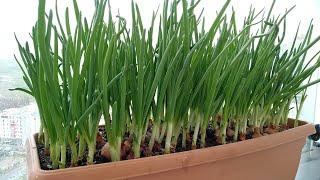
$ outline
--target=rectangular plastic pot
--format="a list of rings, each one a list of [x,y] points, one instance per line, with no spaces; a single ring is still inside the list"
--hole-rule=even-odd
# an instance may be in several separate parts
[[[207,148],[183,152],[124,161],[86,166],[55,170],[48,171],[40,169],[39,158],[34,137],[29,138],[26,144],[27,150],[28,176],[30,180],[76,179],[80,180],[85,179],[137,179],[141,180],[160,179],[172,179],[176,180],[181,179],[189,180],[198,179],[224,179],[228,180],[239,179],[254,180],[258,179],[275,180],[291,180],[295,178],[296,173],[299,163],[301,150],[305,142],[306,137],[315,132],[314,126],[305,122],[300,121],[301,126],[282,132],[240,142]]]

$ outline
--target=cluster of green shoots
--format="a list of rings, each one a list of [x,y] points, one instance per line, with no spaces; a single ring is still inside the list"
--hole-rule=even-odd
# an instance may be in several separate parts
[[[307,60],[307,51],[319,41],[320,37],[312,38],[313,25],[311,23],[302,41],[298,39],[299,27],[289,49],[284,49],[283,44],[286,33],[286,16],[293,8],[276,17],[271,16],[274,3],[265,15],[263,11],[257,12],[252,7],[241,28],[237,27],[236,12],[225,13],[231,0],[227,0],[212,22],[209,28],[205,28],[205,18],[193,12],[201,0],[164,0],[162,13],[153,12],[151,26],[145,28],[138,5],[132,2],[132,26],[128,27],[125,19],[119,15],[114,18],[111,13],[110,6],[107,0],[95,0],[95,11],[91,21],[85,18],[77,5],[77,1],[73,0],[73,11],[75,19],[71,21],[68,7],[62,20],[57,8],[53,11],[45,12],[45,0],[39,0],[38,19],[31,33],[32,43],[22,44],[18,41],[21,58],[16,58],[23,72],[28,89],[16,88],[31,95],[35,98],[40,113],[41,129],[38,137],[50,154],[53,169],[66,167],[67,149],[71,149],[71,164],[76,166],[79,159],[86,155],[87,164],[93,164],[96,150],[96,138],[100,120],[104,119],[108,148],[112,161],[120,161],[121,145],[126,135],[132,137],[132,151],[135,158],[140,158],[140,149],[146,138],[148,126],[152,125],[152,132],[147,142],[151,151],[155,144],[164,142],[164,153],[173,152],[179,140],[185,149],[187,145],[187,137],[192,135],[192,149],[206,147],[206,131],[209,127],[215,130],[219,144],[228,143],[227,132],[230,127],[234,128],[233,141],[244,139],[248,126],[253,127],[255,135],[262,133],[263,128],[270,127],[276,129],[287,124],[291,103],[296,101],[298,118],[305,98],[307,88],[320,80],[311,81],[311,76],[320,65],[320,61],[317,57],[318,53]],[[77,23],[73,29],[70,25],[70,21]],[[301,102],[296,100],[301,96]]]

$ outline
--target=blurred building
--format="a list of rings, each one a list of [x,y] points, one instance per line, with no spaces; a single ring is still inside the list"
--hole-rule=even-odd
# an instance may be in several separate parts
[[[19,108],[13,108],[7,109],[1,112],[0,115],[0,139],[7,141],[11,139],[12,140],[21,140],[22,143],[24,143],[27,137],[36,132],[39,130],[40,123],[39,114],[37,108],[37,107],[34,103],[30,104],[30,105]]]

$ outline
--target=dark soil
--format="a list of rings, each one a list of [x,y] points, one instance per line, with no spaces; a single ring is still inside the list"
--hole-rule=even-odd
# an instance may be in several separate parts
[[[141,158],[152,156],[160,155],[164,154],[164,149],[165,143],[164,141],[160,143],[156,142],[151,152],[149,149],[148,145],[151,134],[152,128],[150,124],[146,137],[141,144]],[[94,158],[94,163],[97,164],[106,163],[110,162],[110,160],[101,155],[101,151],[107,140],[104,126],[101,126],[97,135],[97,141],[96,150]],[[51,162],[49,154],[45,152],[43,143],[37,143],[37,148],[39,156],[41,169],[46,170],[52,170]],[[216,131],[209,126],[206,132],[206,147],[209,147],[221,145],[219,139],[216,135]],[[182,134],[179,135],[176,147],[171,150],[172,153],[178,152],[187,151],[191,150],[193,132],[191,130],[191,133],[187,135],[186,149],[182,148]],[[282,126],[278,128],[270,127],[264,127],[263,131],[259,132],[259,136],[264,136],[289,129],[289,126]],[[251,139],[255,136],[254,131],[252,127],[248,127],[247,132],[245,136],[239,136],[238,141],[246,139]],[[78,166],[83,166],[87,165],[86,156],[87,158],[88,149],[86,149],[83,158],[78,160]],[[71,151],[70,147],[67,147],[67,161],[66,168],[72,167],[71,163]],[[126,160],[133,159],[133,153],[131,149],[128,152],[123,154],[121,160]],[[230,143],[234,143],[232,136],[227,136],[226,140],[227,144]],[[200,148],[200,133],[197,140],[197,148]],[[128,134],[126,134],[123,141],[130,139]],[[230,127],[232,133],[234,127]],[[122,147],[125,146],[123,142]]]

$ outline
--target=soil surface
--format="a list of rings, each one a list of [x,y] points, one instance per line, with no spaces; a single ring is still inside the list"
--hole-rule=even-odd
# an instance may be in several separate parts
[[[150,125],[147,132],[144,140],[141,144],[140,153],[141,151],[141,158],[152,156],[160,155],[164,154],[165,141],[160,143],[156,142],[151,152],[149,149],[148,145],[152,130],[152,125]],[[107,139],[104,126],[101,126],[97,135],[97,139],[96,150],[94,158],[94,164],[108,163],[111,160],[102,155],[103,147],[106,145]],[[255,132],[253,127],[248,127],[245,135],[239,135],[238,141],[256,138],[279,132],[286,130],[290,128],[289,126],[283,126],[278,128],[270,127],[265,127],[258,133]],[[52,167],[49,153],[45,153],[44,145],[36,141],[37,145],[38,154],[39,156],[41,169],[46,170],[52,170]],[[209,147],[221,145],[221,141],[219,139],[217,131],[220,131],[213,129],[210,125],[206,132],[206,147]],[[126,160],[133,159],[133,152],[131,148],[129,133],[125,135],[122,145],[121,160]],[[191,130],[190,134],[187,134],[186,149],[182,148],[182,134],[179,135],[176,147],[171,149],[171,153],[173,153],[191,150],[191,146],[192,142],[193,133]],[[86,158],[88,153],[88,149],[86,149],[83,157],[78,160],[77,166],[84,166],[88,164]],[[229,127],[227,134],[226,143],[234,143],[232,134],[234,133],[233,127]],[[67,161],[66,168],[72,167],[71,163],[71,151],[70,147],[67,147]],[[197,148],[200,148],[200,141],[201,135],[199,134],[197,141]],[[165,136],[163,139],[165,140]]]

